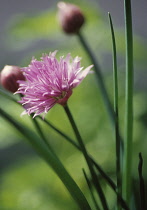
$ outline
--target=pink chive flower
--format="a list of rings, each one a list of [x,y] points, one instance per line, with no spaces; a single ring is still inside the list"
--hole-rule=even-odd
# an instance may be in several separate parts
[[[69,97],[70,97],[72,93],[72,89],[79,85],[89,72],[93,65],[89,66],[83,71],[81,66],[79,57],[72,58],[70,54],[67,55],[66,58],[60,56],[60,61],[57,60],[55,56],[57,51],[53,52],[48,55],[43,55],[40,62],[33,58],[30,65],[21,69],[26,79],[25,81],[20,80],[18,81],[19,85],[18,91],[16,93],[22,94],[23,96],[20,102],[24,107],[25,111],[21,114],[29,114],[34,113],[34,117],[42,113],[46,114],[56,103],[60,104],[65,106]]]

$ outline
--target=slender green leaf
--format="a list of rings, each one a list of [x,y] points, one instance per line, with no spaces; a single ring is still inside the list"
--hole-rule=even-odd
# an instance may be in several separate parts
[[[123,175],[124,173],[123,182],[123,195],[125,200],[127,201],[128,205],[130,205],[131,197],[131,193],[132,173],[132,154],[133,126],[133,86],[134,81],[133,58],[133,41],[132,22],[131,2],[131,0],[124,0],[124,14],[125,20],[126,36],[125,34],[126,40],[126,96],[125,100],[126,104],[125,117],[125,136],[124,149],[125,147],[124,154],[124,170]]]
[[[4,118],[18,130],[23,136],[27,138],[28,141],[32,146],[40,155],[51,167],[59,177],[62,181],[69,192],[80,208],[81,209],[85,210],[89,210],[91,209],[86,199],[81,191],[75,182],[68,173],[58,158],[55,154],[51,148],[50,150],[43,141],[33,132],[29,129],[24,126],[14,119],[4,111],[1,109],[0,108],[0,113],[2,116]]]
[[[108,13],[108,16],[110,24],[112,40],[113,52],[113,71],[114,95],[114,102],[115,120],[115,132],[116,150],[116,167],[117,185],[117,189],[119,194],[121,194],[122,188],[121,182],[122,184],[121,177],[121,165],[122,167],[121,160],[122,160],[121,155],[122,153],[121,142],[119,134],[119,118],[118,101],[118,84],[117,63],[117,59],[116,46],[115,37],[112,20],[110,13]],[[119,202],[119,196],[117,196],[117,209],[120,210],[121,208]]]

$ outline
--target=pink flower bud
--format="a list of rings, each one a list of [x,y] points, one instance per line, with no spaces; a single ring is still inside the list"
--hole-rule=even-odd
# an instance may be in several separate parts
[[[64,32],[66,32],[68,34],[72,34],[77,33],[80,29],[82,25],[83,25],[85,20],[83,14],[78,6],[68,3],[63,2],[59,2],[57,6],[58,6],[59,10],[58,12],[58,16],[59,22]]]
[[[12,66],[6,65],[2,71],[1,70],[0,79],[0,83],[4,88],[13,93],[16,92],[19,86],[19,83],[18,85],[17,80],[25,80],[25,78],[20,69],[20,67],[16,66]]]

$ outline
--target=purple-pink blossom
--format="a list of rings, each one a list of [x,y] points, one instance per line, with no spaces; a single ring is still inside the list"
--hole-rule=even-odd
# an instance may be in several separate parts
[[[23,96],[20,102],[26,110],[21,114],[29,114],[34,113],[34,117],[42,113],[46,114],[56,103],[63,105],[66,105],[68,99],[72,93],[72,89],[79,85],[89,72],[93,65],[90,66],[83,70],[83,67],[81,67],[80,59],[78,56],[73,59],[69,53],[65,58],[62,55],[59,62],[56,58],[56,51],[47,55],[43,55],[40,61],[33,58],[29,66],[21,69],[26,79],[25,81],[20,80],[18,81],[19,85],[18,91],[16,93],[23,95]]]

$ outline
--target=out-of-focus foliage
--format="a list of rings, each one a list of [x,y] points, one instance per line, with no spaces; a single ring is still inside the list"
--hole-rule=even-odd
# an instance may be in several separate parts
[[[8,41],[9,46],[16,50],[19,50],[28,47],[39,40],[49,40],[51,47],[48,43],[47,52],[51,50],[49,49],[62,48],[60,49],[66,48],[66,43],[68,39],[68,46],[67,52],[70,49],[74,49],[75,44],[78,41],[72,36],[68,37],[63,34],[58,23],[57,18],[57,8],[55,7],[50,9],[49,9],[40,14],[28,14],[24,15],[18,14],[11,22],[9,29],[9,43]],[[107,53],[111,53],[111,41],[109,24],[107,20],[107,16],[104,16],[95,3],[89,4],[90,3],[85,1],[81,1],[76,3],[81,7],[84,14],[86,18],[86,23],[83,32],[93,48],[97,53],[101,55],[107,51]],[[134,36],[134,57],[137,62],[144,65],[147,61],[145,56],[147,44],[146,41],[141,39],[140,37]],[[115,28],[117,47],[117,53],[123,55],[125,51],[124,32],[121,28]],[[77,47],[76,52],[77,54]],[[78,47],[81,48],[81,46]]]

